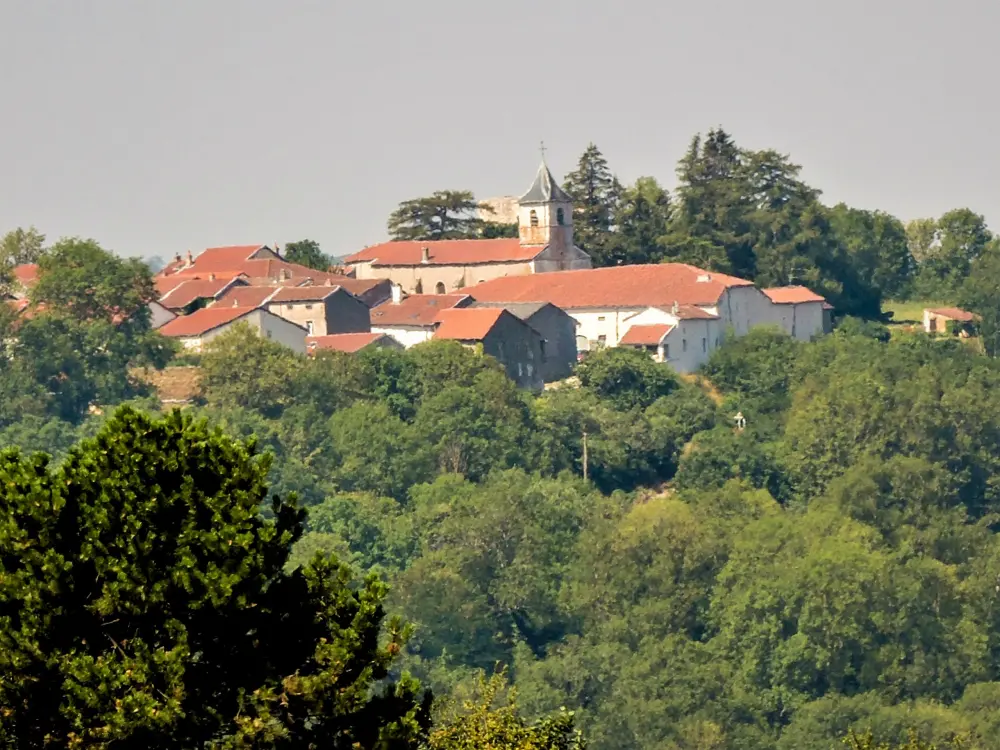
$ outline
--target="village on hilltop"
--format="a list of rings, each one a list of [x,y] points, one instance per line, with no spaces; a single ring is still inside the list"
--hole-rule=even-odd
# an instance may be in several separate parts
[[[573,243],[573,199],[560,187],[543,161],[528,191],[504,208],[518,221],[518,236],[509,238],[424,241],[392,241],[370,246],[343,259],[344,266],[322,271],[287,261],[279,247],[260,244],[208,248],[198,254],[179,254],[154,276],[159,299],[151,304],[154,327],[192,351],[241,322],[268,338],[302,354],[324,349],[353,353],[370,346],[404,348],[429,340],[454,340],[495,357],[519,386],[533,390],[567,377],[578,359],[598,348],[623,346],[640,349],[682,374],[697,370],[728,335],[740,336],[757,326],[778,326],[795,339],[808,340],[831,329],[832,306],[821,296],[802,286],[759,289],[750,281],[680,263],[645,264],[592,268],[590,256]],[[36,266],[24,265],[14,270],[23,297],[37,275]]]

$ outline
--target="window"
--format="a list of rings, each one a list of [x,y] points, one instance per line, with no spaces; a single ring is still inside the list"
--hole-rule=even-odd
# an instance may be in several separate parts
[[[670,353],[669,344],[664,344],[663,347],[664,355],[663,355],[665,359],[669,359],[670,355]]]
[[[703,352],[707,352],[707,340],[706,338],[702,338],[702,348]]]
[[[539,225],[539,221],[538,216],[536,210],[532,209],[530,212],[530,227],[536,227]]]
[[[267,338],[270,339],[272,338],[273,334],[271,330],[267,330],[266,333]]]
[[[606,335],[599,335],[597,340],[600,345],[603,346],[606,344],[606,339],[607,339]]]
[[[311,303],[309,303],[304,306],[306,310],[310,310],[313,308],[313,304]]]
[[[445,284],[442,282],[438,282],[435,288],[436,294],[445,294],[446,290]]]
[[[687,340],[683,338],[682,343],[682,351],[685,352],[687,351]]]
[[[564,208],[557,208],[557,224],[561,226],[564,225],[564,219],[565,221],[564,212]]]
[[[599,321],[597,322],[603,322],[606,320],[606,316],[598,316],[597,320]]]
[[[309,335],[313,335],[314,331],[314,321],[310,320],[306,321],[306,325],[307,331]]]

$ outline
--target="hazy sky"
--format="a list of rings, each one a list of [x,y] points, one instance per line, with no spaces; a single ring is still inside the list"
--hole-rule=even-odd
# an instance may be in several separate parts
[[[675,165],[693,134],[721,124],[744,146],[777,148],[804,166],[804,178],[824,191],[824,200],[887,210],[907,219],[967,205],[1000,225],[1000,139],[997,134],[1000,6],[993,0],[667,0],[455,2],[448,0],[0,0],[0,231],[33,223],[50,236],[84,235],[124,254],[167,255],[214,245],[318,239],[326,252],[339,255],[385,239],[385,218],[399,201],[441,189],[472,189],[479,198],[523,192],[534,175],[543,138],[549,163],[560,179],[591,140],[599,146],[623,181],[650,173],[673,187]]]

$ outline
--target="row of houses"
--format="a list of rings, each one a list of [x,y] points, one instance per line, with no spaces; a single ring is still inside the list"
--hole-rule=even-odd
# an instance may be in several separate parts
[[[560,188],[543,162],[529,188],[517,201],[518,238],[381,243],[346,257],[342,269],[317,270],[287,261],[277,246],[245,245],[218,247],[177,256],[154,276],[158,299],[150,305],[154,327],[195,351],[239,323],[250,324],[260,335],[304,354],[329,349],[352,353],[370,346],[405,348],[430,340],[454,340],[495,357],[518,384],[531,390],[568,376],[580,356],[597,348],[623,346],[641,349],[680,372],[690,372],[701,366],[727,335],[743,335],[758,325],[777,325],[795,338],[806,340],[830,328],[830,306],[820,296],[801,286],[762,290],[745,280],[680,263],[592,268],[589,256],[574,243],[572,198]],[[21,267],[17,278],[30,279],[32,268]]]

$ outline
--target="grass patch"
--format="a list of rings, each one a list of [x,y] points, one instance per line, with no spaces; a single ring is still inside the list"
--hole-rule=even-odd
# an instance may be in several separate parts
[[[937,308],[954,306],[954,303],[928,300],[917,300],[915,301],[890,301],[883,304],[884,312],[893,312],[892,323],[902,325],[923,325],[923,312],[925,308]]]

